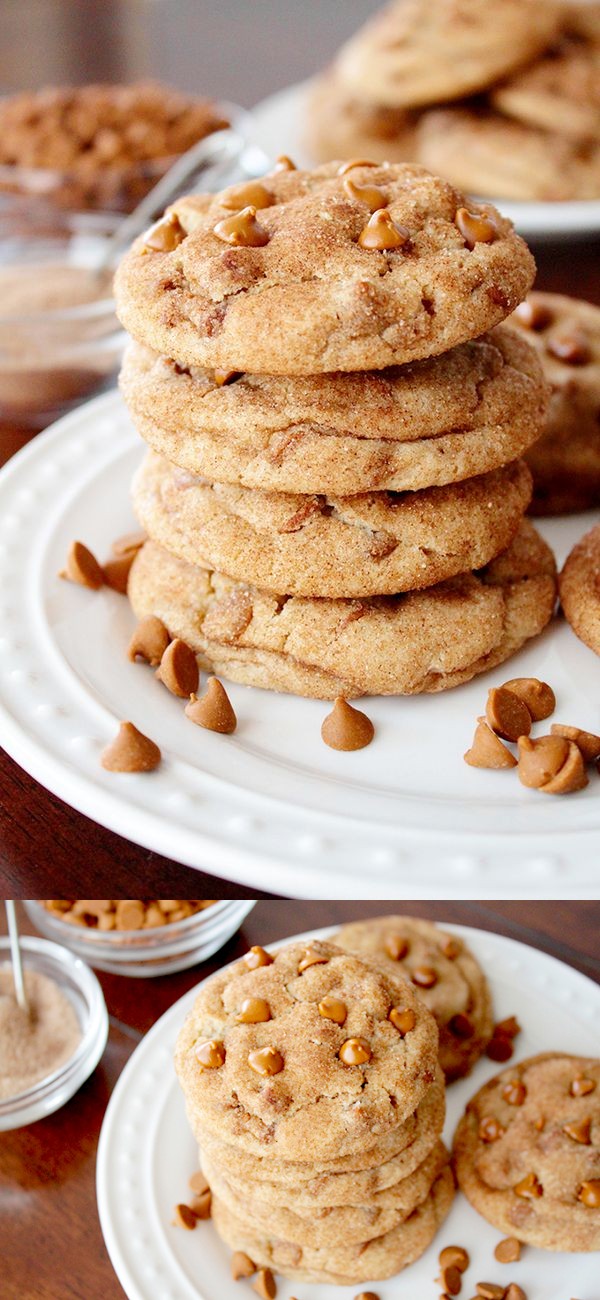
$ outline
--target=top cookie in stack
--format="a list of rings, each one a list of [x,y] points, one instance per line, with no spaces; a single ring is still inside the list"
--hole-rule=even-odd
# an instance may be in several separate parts
[[[136,339],[125,360],[121,384],[133,418],[153,450],[133,483],[135,511],[152,539],[133,565],[129,592],[137,614],[156,613],[214,669],[242,682],[328,698],[337,694],[400,693],[451,686],[505,658],[549,620],[555,595],[552,557],[532,529],[520,523],[531,493],[529,472],[517,459],[540,433],[547,397],[539,361],[525,339],[500,324],[524,296],[533,279],[534,263],[525,244],[494,208],[469,205],[451,186],[417,167],[356,162],[299,172],[287,161],[261,180],[182,200],[127,253],[115,284],[120,318]]]

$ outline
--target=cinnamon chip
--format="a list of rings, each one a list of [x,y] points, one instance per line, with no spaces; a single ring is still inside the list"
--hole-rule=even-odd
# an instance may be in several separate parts
[[[231,245],[245,247],[259,247],[264,246],[268,243],[270,238],[269,234],[259,223],[256,218],[256,206],[248,205],[230,217],[217,222],[212,231],[218,238]]]
[[[300,960],[298,966],[298,973],[300,974],[310,967],[317,964],[327,964],[330,958],[309,947],[305,950],[304,954]]]
[[[100,589],[104,584],[104,577],[102,569],[93,553],[80,541],[73,541],[68,551],[65,569],[60,572],[59,576],[70,581],[94,590]]]
[[[587,335],[581,330],[574,330],[569,334],[556,335],[546,340],[546,348],[547,352],[565,364],[577,366],[587,364],[591,359],[591,351]]]
[[[101,759],[102,767],[109,771],[128,773],[148,772],[154,770],[161,762],[161,751],[153,741],[138,730],[133,723],[124,720],[120,725],[117,737],[102,750]]]
[[[163,653],[156,675],[171,692],[181,698],[188,698],[197,691],[199,680],[199,672],[196,657],[191,648],[181,639],[175,638]]]
[[[179,1203],[174,1207],[175,1225],[188,1230],[195,1230],[197,1222],[197,1217],[191,1207],[184,1203]]]
[[[197,1196],[201,1196],[209,1189],[209,1185],[204,1175],[201,1171],[197,1171],[189,1178],[189,1187]]]
[[[211,1216],[212,1196],[209,1188],[208,1190],[199,1195],[194,1198],[191,1208],[198,1219],[203,1220],[208,1220]]]
[[[483,1300],[504,1300],[505,1292],[505,1287],[489,1282],[478,1282],[476,1285],[476,1295]]]
[[[511,1282],[508,1286],[505,1293],[505,1300],[527,1300],[526,1294],[518,1284]]]
[[[139,622],[131,638],[127,652],[129,660],[134,661],[139,657],[144,660],[153,667],[158,667],[169,644],[170,639],[169,634],[165,626],[159,618],[150,614]]]
[[[489,1117],[483,1117],[479,1124],[478,1135],[481,1140],[486,1143],[492,1143],[504,1136],[505,1130],[498,1120],[491,1116]]]
[[[411,979],[413,983],[420,987],[427,988],[431,988],[437,983],[438,979],[437,973],[432,967],[423,965],[417,968],[411,972]]]
[[[147,534],[143,531],[137,531],[122,535],[111,544],[111,550],[116,559],[133,553],[134,555],[141,548],[147,539]]]
[[[486,1054],[489,1059],[502,1064],[512,1058],[514,1050],[512,1042],[506,1035],[493,1035],[486,1047]]]
[[[388,1018],[402,1037],[403,1037],[415,1027],[416,1021],[415,1011],[410,1008],[405,1008],[393,1007],[389,1013]]]
[[[575,743],[555,734],[541,737],[535,741],[524,735],[519,740],[519,757],[518,772],[521,783],[530,788],[536,788],[546,793],[557,794],[566,794],[575,792],[587,786],[588,780],[581,751]]]
[[[252,1024],[268,1022],[271,1018],[271,1012],[269,1004],[266,1000],[258,998],[248,998],[243,1001],[240,1011],[236,1016],[237,1023],[248,1023]]]
[[[577,1194],[577,1199],[588,1208],[600,1208],[600,1179],[592,1179],[583,1182]]]
[[[230,186],[220,195],[220,202],[223,207],[238,211],[250,204],[256,210],[270,206],[275,202],[275,195],[259,181],[252,180],[247,182]]]
[[[524,1084],[518,1079],[513,1079],[508,1082],[502,1090],[502,1096],[508,1105],[518,1107],[524,1104],[527,1096],[527,1090]]]
[[[213,677],[208,679],[205,695],[199,698],[192,692],[189,703],[185,706],[185,715],[194,723],[206,729],[222,734],[231,734],[235,731],[237,724],[237,718],[225,689],[217,678]]]
[[[474,767],[499,770],[516,766],[517,760],[491,728],[483,717],[479,717],[470,749],[464,755],[464,761]]]
[[[281,1072],[284,1068],[284,1060],[281,1054],[276,1048],[270,1047],[266,1047],[249,1053],[248,1060],[248,1064],[254,1071],[262,1076],[272,1076]]]
[[[375,186],[365,185],[360,185],[348,178],[344,181],[344,190],[348,197],[366,204],[372,212],[385,208],[386,202],[386,195],[381,189]]]
[[[150,229],[144,237],[142,246],[144,250],[166,253],[174,251],[183,241],[187,233],[181,224],[176,214],[173,213],[162,219]]]
[[[273,1273],[269,1268],[260,1268],[257,1278],[252,1287],[263,1300],[274,1300],[277,1294],[277,1289]]]
[[[527,737],[531,729],[531,715],[525,703],[515,694],[505,687],[491,688],[488,694],[486,713],[487,721],[494,732],[505,740],[516,741],[521,737]]]
[[[332,996],[327,996],[319,1003],[318,1007],[319,1013],[323,1018],[331,1020],[339,1025],[343,1025],[347,1017],[347,1008],[344,1002]]]
[[[573,1123],[568,1123],[563,1126],[563,1132],[575,1142],[582,1145],[589,1145],[591,1141],[591,1118],[589,1117]]]
[[[242,1251],[235,1251],[231,1260],[231,1275],[234,1281],[253,1276],[256,1271],[256,1266],[247,1254]]]
[[[358,167],[376,167],[381,164],[368,160],[360,159],[354,159],[341,164],[337,173],[338,176],[345,176],[350,171]]]
[[[410,232],[404,227],[399,226],[394,222],[389,209],[384,207],[375,211],[359,235],[358,240],[359,246],[366,250],[387,251],[404,246],[410,238]]]
[[[399,935],[390,935],[385,939],[384,947],[386,954],[391,960],[400,961],[407,955],[409,948],[408,940],[404,937]]]
[[[553,713],[556,705],[556,700],[554,692],[548,683],[534,678],[515,678],[504,683],[503,689],[511,691],[521,699],[526,706],[533,721],[540,721],[545,719]]]
[[[580,750],[585,763],[595,762],[600,756],[600,736],[575,727],[554,722],[551,726],[551,735],[560,736],[575,743]]]
[[[295,165],[288,155],[282,154],[277,157],[275,166],[272,171],[275,173],[283,171],[290,171],[297,170],[296,163]]]
[[[553,317],[552,313],[549,308],[541,303],[535,303],[529,300],[526,300],[516,307],[514,314],[520,324],[525,328],[536,331],[540,331],[546,328],[552,323]]]
[[[464,207],[460,207],[457,211],[455,217],[455,224],[462,235],[468,248],[472,250],[478,242],[490,243],[496,239],[498,232],[492,220],[483,213],[473,213]]]
[[[339,1059],[346,1065],[352,1066],[368,1063],[372,1055],[371,1049],[368,1043],[363,1038],[349,1038],[340,1048],[338,1054]]]
[[[129,575],[131,568],[137,552],[133,550],[119,557],[110,560],[105,563],[102,570],[105,584],[120,594],[126,595]]]
[[[439,1263],[442,1268],[453,1266],[461,1273],[465,1272],[469,1266],[470,1260],[468,1253],[463,1247],[451,1245],[442,1249],[439,1256]]]
[[[516,1195],[526,1199],[535,1199],[540,1198],[543,1194],[543,1188],[534,1172],[532,1172],[524,1177],[513,1189]]]
[[[244,961],[248,969],[252,970],[272,964],[274,959],[259,945],[254,945],[244,957]]]
[[[332,710],[322,723],[321,734],[323,741],[330,747],[339,751],[348,752],[358,750],[370,744],[373,739],[375,730],[373,724],[366,714],[354,708],[342,697],[337,697]]]
[[[226,1056],[226,1050],[223,1042],[219,1040],[206,1040],[196,1044],[194,1048],[194,1055],[199,1065],[204,1069],[217,1069],[222,1067],[225,1062]]]
[[[501,1263],[510,1263],[519,1262],[521,1255],[521,1244],[519,1240],[513,1237],[509,1237],[500,1241],[495,1248],[494,1255],[497,1261]]]

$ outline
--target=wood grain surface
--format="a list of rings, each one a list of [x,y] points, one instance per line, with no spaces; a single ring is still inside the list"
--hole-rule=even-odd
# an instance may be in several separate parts
[[[238,935],[208,963],[185,972],[156,979],[139,980],[99,973],[110,1016],[110,1032],[107,1050],[94,1075],[60,1112],[29,1127],[0,1135],[1,1296],[6,1300],[123,1300],[123,1292],[108,1260],[98,1223],[95,1194],[95,1158],[101,1123],[113,1087],[142,1036],[168,1008],[200,979],[244,952],[253,944],[271,942],[306,929],[400,910],[397,902],[305,902],[280,900],[258,902]],[[520,940],[562,959],[600,982],[600,902],[436,903],[417,902],[399,905],[404,912],[491,930]],[[0,933],[6,932],[4,909],[0,909]],[[24,931],[33,932],[21,909]]]

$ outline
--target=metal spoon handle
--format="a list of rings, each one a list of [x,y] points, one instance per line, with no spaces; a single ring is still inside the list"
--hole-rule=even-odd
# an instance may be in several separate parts
[[[23,1011],[29,1016],[30,1012],[29,1004],[25,990],[17,919],[14,900],[5,900],[8,924],[9,937],[11,950],[12,970],[17,1002]]]

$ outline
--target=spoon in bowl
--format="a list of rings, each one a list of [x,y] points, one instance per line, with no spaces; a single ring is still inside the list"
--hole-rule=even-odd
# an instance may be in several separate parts
[[[12,970],[16,999],[19,1006],[29,1019],[31,1012],[24,984],[23,971],[18,925],[14,900],[7,900],[5,902],[7,917],[11,954]]]

